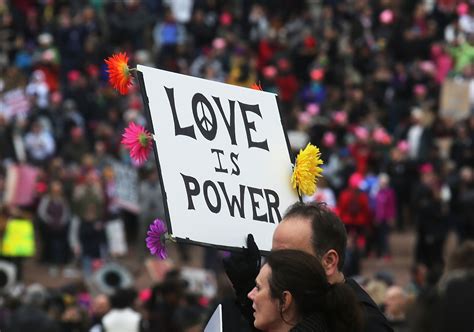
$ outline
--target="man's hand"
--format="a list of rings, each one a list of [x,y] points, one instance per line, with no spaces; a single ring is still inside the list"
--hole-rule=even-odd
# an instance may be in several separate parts
[[[226,273],[236,291],[242,289],[245,284],[246,291],[250,292],[255,283],[255,279],[259,272],[261,258],[259,250],[255,242],[252,234],[248,234],[247,241],[247,247],[242,254],[240,253],[232,253],[231,256],[223,261]]]
[[[249,234],[247,238],[247,248],[241,253],[232,253],[230,257],[223,260],[224,267],[227,275],[232,284],[242,312],[246,318],[251,324],[253,327],[253,315],[252,302],[247,298],[247,294],[252,290],[255,285],[255,279],[259,272],[261,264],[261,256],[252,234]]]

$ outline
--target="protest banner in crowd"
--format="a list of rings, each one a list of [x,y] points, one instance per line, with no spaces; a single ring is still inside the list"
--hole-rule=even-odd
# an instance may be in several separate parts
[[[470,96],[469,87],[470,83],[463,81],[459,81],[447,79],[442,85],[441,89],[440,100],[440,113],[442,117],[451,119],[457,121],[468,118],[470,114]]]
[[[244,247],[247,234],[252,233],[260,250],[270,250],[273,231],[288,206],[299,199],[290,184],[292,168],[286,135],[282,125],[275,94],[191,77],[139,65],[138,69],[145,106],[149,112],[162,182],[169,229],[175,238],[222,247]]]
[[[7,166],[6,172],[5,191],[3,197],[3,203],[7,205],[18,206],[29,206],[34,203],[36,191],[35,185],[38,174],[38,168],[25,164],[11,164]]]
[[[112,165],[115,176],[115,183],[117,195],[117,204],[122,208],[132,213],[138,213],[140,210],[138,199],[138,175],[136,169],[130,166],[117,162],[113,162]]]

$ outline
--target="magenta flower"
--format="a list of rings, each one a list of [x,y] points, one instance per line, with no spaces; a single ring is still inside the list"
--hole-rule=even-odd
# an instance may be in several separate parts
[[[139,165],[143,164],[147,159],[152,146],[152,136],[145,128],[140,125],[135,124],[134,122],[130,122],[129,126],[125,130],[121,142],[126,148],[130,150],[130,157]]]
[[[153,223],[151,224],[147,233],[146,244],[151,254],[156,256],[162,259],[167,259],[167,254],[165,245],[165,241],[167,238],[167,229],[165,223],[159,219],[155,219]]]

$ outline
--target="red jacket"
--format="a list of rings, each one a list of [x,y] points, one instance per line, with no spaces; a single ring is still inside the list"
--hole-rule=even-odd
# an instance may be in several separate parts
[[[338,203],[337,205],[340,218],[347,225],[366,226],[370,224],[371,215],[369,208],[369,199],[367,194],[357,189],[351,188],[346,188],[340,193]]]

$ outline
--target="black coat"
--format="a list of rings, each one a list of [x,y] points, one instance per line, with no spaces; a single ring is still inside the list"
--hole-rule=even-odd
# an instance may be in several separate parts
[[[319,313],[315,313],[306,317],[299,323],[290,330],[290,332],[330,332],[330,331],[325,321],[324,317],[320,314]]]
[[[370,297],[360,286],[357,282],[350,278],[346,279],[346,284],[351,287],[355,294],[358,301],[363,307],[364,331],[367,332],[393,332],[393,330],[385,317],[373,300]]]

